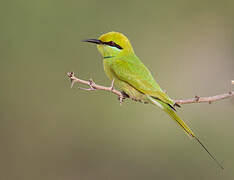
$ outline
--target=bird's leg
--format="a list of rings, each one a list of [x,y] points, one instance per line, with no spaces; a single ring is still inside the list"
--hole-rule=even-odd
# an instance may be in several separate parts
[[[175,104],[172,106],[177,107],[181,108],[181,107],[178,103],[174,103]]]
[[[118,99],[120,103],[120,105],[122,105],[124,97],[122,96],[124,95],[120,95],[119,97],[118,95]]]
[[[122,105],[124,99],[129,98],[129,95],[127,94],[123,91],[121,91],[121,96],[118,97],[119,102],[120,100],[120,105]]]
[[[93,80],[91,78],[89,81],[89,87],[91,88],[86,88],[78,87],[79,89],[89,91],[95,90],[97,89],[92,86],[95,84]]]
[[[121,95],[122,94],[124,99],[129,98],[129,96],[125,91],[121,91]]]

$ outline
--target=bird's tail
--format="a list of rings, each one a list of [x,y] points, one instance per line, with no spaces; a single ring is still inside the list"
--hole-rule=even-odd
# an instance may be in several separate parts
[[[217,164],[221,169],[225,169],[224,168],[216,159],[208,150],[204,145],[199,139],[185,123],[176,113],[174,109],[167,104],[159,100],[153,98],[149,96],[147,96],[149,100],[150,100],[152,104],[157,106],[159,107],[171,117],[184,131],[189,137],[196,139],[196,140],[209,155]]]
[[[190,128],[186,125],[184,121],[180,119],[180,118],[176,113],[170,106],[163,102],[159,100],[153,98],[149,96],[148,95],[148,99],[152,102],[151,103],[159,107],[171,117],[185,132],[188,136],[194,138],[195,136],[195,135]]]

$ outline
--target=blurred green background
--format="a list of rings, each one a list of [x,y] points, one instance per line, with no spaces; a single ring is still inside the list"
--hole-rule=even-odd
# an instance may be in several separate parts
[[[86,79],[93,78],[96,83],[108,86],[110,82],[105,76],[102,65],[102,60],[95,46],[80,41],[86,38],[98,38],[101,34],[111,31],[118,31],[127,35],[134,47],[136,53],[149,68],[161,86],[173,99],[189,98],[196,95],[207,96],[226,92],[234,89],[229,82],[234,76],[234,0],[214,1],[204,1],[170,0],[149,1],[73,0],[37,0],[1,1],[0,12],[0,80],[1,84],[0,91],[0,179],[5,180],[92,180],[107,180],[178,179],[203,180],[234,179],[234,98],[210,104],[199,104],[183,105],[178,114],[191,126],[193,130],[224,165],[226,169],[222,172],[195,141],[190,141],[183,131],[172,122],[167,115],[151,106],[128,100],[120,107],[116,96],[106,92],[87,92],[78,90],[77,85],[71,90],[69,81],[65,72],[74,71],[79,78]]]

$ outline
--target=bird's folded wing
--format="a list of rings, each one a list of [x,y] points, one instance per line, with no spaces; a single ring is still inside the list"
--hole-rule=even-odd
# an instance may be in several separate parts
[[[162,101],[168,104],[173,106],[174,104],[173,100],[171,100],[167,94],[162,91],[160,87],[155,81],[150,72],[144,65],[144,64],[138,61],[134,62],[135,61],[117,60],[116,60],[112,63],[111,68],[112,70],[119,79],[126,82],[139,91],[145,94],[149,95]]]

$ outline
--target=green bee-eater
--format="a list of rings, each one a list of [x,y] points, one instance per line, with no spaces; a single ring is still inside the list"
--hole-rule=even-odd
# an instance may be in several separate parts
[[[216,163],[223,169],[223,167],[207,149],[201,142],[198,138],[186,124],[180,118],[176,113],[175,106],[179,106],[164,92],[156,82],[150,72],[147,68],[135,54],[133,49],[127,37],[120,33],[116,32],[110,32],[100,36],[98,39],[88,39],[83,41],[97,44],[97,47],[103,58],[104,68],[106,74],[110,80],[114,81],[115,84],[122,90],[124,95],[137,101],[148,103],[158,106],[160,108],[168,114],[185,132],[189,136],[197,140],[199,143]]]

